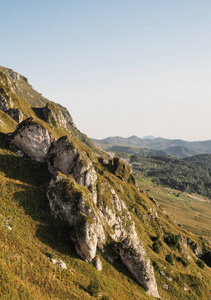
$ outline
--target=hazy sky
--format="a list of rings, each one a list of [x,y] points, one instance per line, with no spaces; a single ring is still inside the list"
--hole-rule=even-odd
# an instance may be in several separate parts
[[[132,135],[142,136],[147,135],[161,136],[168,138],[180,138],[188,140],[200,140],[211,139],[211,1],[197,0],[143,0],[85,0],[0,0],[0,10],[1,14],[0,23],[0,65],[11,68],[27,77],[34,88],[51,100],[59,103],[68,108],[78,128],[90,137],[99,138],[118,135],[126,137]]]

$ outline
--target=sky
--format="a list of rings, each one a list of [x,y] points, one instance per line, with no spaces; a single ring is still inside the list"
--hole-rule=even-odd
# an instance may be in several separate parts
[[[178,138],[190,141],[211,139],[211,11],[211,1],[197,0],[143,0],[39,0],[0,0],[0,9],[1,13],[0,24],[0,65],[9,68],[27,77],[34,88],[44,96],[53,101],[59,103],[68,109],[79,129],[90,137],[100,139],[110,136],[120,136],[127,137],[135,134],[140,137],[148,135],[174,139]]]

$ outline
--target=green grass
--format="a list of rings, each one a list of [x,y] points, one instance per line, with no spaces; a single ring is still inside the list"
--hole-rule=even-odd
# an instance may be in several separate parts
[[[181,224],[185,228],[190,231],[198,235],[211,237],[211,200],[205,197],[198,195],[192,195],[176,190],[156,185],[151,180],[138,175],[140,188],[157,201],[165,213],[171,216],[176,223]]]

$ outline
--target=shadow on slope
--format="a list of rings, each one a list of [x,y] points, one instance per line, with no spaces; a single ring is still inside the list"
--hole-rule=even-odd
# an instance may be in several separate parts
[[[12,155],[4,154],[6,155],[0,154],[0,172],[4,174],[4,176],[15,180],[19,180],[24,183],[33,185],[34,186],[39,186],[45,184],[49,181],[51,176],[49,172],[48,173],[47,164],[45,163],[39,163],[26,156],[22,157],[20,157]]]
[[[39,108],[34,107],[30,108],[33,110],[36,116],[40,119],[44,121],[46,121],[46,120],[43,113],[43,108]]]
[[[25,211],[25,214],[29,215],[36,223],[36,237],[45,245],[47,250],[43,253],[47,257],[51,257],[51,249],[53,250],[52,253],[56,252],[69,256],[74,259],[78,260],[82,260],[76,252],[74,244],[70,239],[70,229],[62,222],[58,220],[55,220],[51,214],[47,197],[46,198],[47,184],[40,187],[36,187],[28,186],[23,184],[19,184],[20,190],[14,193],[13,197]],[[141,288],[135,279],[121,261],[117,253],[113,249],[113,243],[107,245],[105,251],[102,255],[106,261],[108,261],[111,265],[109,268],[113,268],[121,274],[127,277],[131,284],[137,285]],[[106,264],[105,268],[108,269],[108,264]]]

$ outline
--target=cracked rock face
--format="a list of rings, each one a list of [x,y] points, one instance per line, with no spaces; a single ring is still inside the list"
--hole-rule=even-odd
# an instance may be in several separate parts
[[[60,174],[51,179],[47,194],[49,201],[51,211],[55,218],[59,218],[64,221],[70,226],[71,238],[75,245],[77,253],[86,261],[93,262],[94,265],[98,264],[99,270],[101,268],[96,257],[97,248],[102,249],[106,241],[106,236],[109,236],[116,243],[116,247],[123,263],[137,280],[146,290],[149,295],[160,298],[159,296],[152,266],[150,260],[146,254],[143,246],[139,240],[135,229],[135,225],[125,204],[117,195],[114,190],[106,180],[101,182],[107,193],[110,191],[106,203],[100,196],[99,190],[96,206],[91,193],[87,188],[76,183],[72,176],[67,176]]]
[[[49,150],[54,139],[51,133],[46,129],[40,125],[34,122],[32,118],[29,118],[20,123],[15,131],[12,135],[12,142],[18,147],[23,150],[24,153],[31,157],[34,157],[37,161],[44,162],[47,158]]]
[[[87,187],[92,193],[93,199],[96,204],[96,184],[97,176],[91,161],[83,150],[78,149],[77,145],[66,136],[64,136],[57,140],[53,145],[50,151],[48,159],[48,167],[50,172],[54,174],[59,171],[66,175],[70,174],[75,180],[79,184]]]
[[[103,226],[100,218],[96,212],[96,207],[93,201],[92,196],[88,189],[77,184],[71,176],[65,176],[61,174],[55,176],[51,181],[48,189],[47,196],[49,200],[50,208],[53,215],[69,225],[71,234],[71,238],[75,245],[77,253],[86,261],[91,261],[95,258],[97,247],[102,248],[102,246],[105,242],[105,236]]]
[[[52,215],[56,218],[58,218],[68,226],[70,230],[70,238],[74,242],[76,250],[80,257],[86,261],[91,262],[100,270],[103,269],[98,258],[96,258],[97,249],[103,250],[106,240],[112,240],[115,245],[121,259],[123,263],[140,284],[145,288],[148,294],[155,297],[159,297],[154,275],[153,268],[143,246],[139,240],[135,229],[135,225],[127,208],[123,200],[119,198],[116,192],[107,179],[96,173],[91,161],[86,152],[81,149],[74,141],[65,136],[56,141],[50,133],[42,126],[34,122],[32,117],[21,122],[11,137],[13,143],[24,151],[23,152],[39,161],[47,161],[49,170],[54,175],[50,182],[47,193],[48,200]]]
[[[136,279],[146,290],[148,294],[156,298],[160,298],[157,288],[154,272],[151,262],[147,255],[143,246],[140,242],[138,238],[134,227],[134,229],[125,240],[122,241],[118,246],[120,257],[122,261],[127,268]]]

